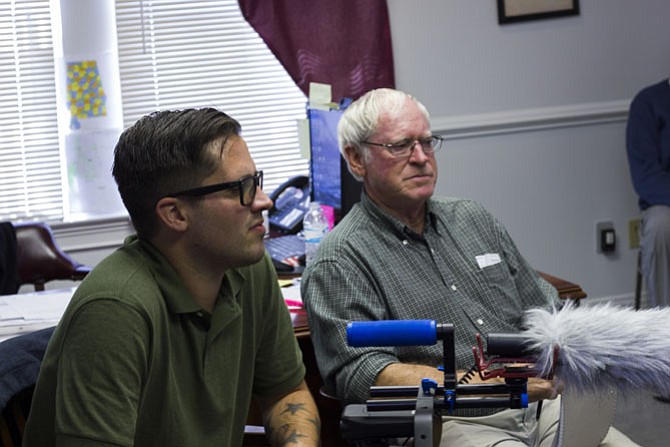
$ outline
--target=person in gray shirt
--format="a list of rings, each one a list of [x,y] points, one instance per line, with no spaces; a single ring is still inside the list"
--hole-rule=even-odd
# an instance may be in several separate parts
[[[523,258],[502,224],[476,202],[463,199],[433,197],[438,172],[435,154],[442,146],[442,138],[431,133],[428,111],[420,102],[406,93],[390,89],[378,89],[369,92],[351,104],[342,115],[338,129],[340,149],[353,176],[365,185],[361,200],[324,239],[313,262],[307,266],[302,279],[301,291],[306,307],[318,364],[326,387],[345,404],[365,402],[371,386],[418,385],[422,378],[431,378],[442,384],[443,376],[435,367],[443,362],[441,346],[350,348],[346,340],[346,324],[351,321],[407,319],[429,319],[454,324],[455,330],[457,367],[464,373],[473,363],[472,349],[476,333],[511,332],[520,330],[525,309],[558,306],[558,294]],[[536,420],[536,402],[523,410],[471,411],[448,418],[443,427],[442,445],[449,446],[507,446],[543,445],[541,439],[551,443],[559,408],[555,400],[561,390],[560,384],[533,377],[528,384],[529,399],[533,402],[548,400],[542,413],[546,424]],[[615,445],[636,445],[619,434],[625,441]]]

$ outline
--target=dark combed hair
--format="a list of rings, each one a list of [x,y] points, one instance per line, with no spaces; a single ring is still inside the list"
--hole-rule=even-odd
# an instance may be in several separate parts
[[[139,237],[150,238],[157,229],[157,220],[154,210],[157,201],[166,195],[177,191],[199,186],[200,181],[215,171],[221,160],[211,156],[207,149],[213,141],[223,138],[220,148],[222,152],[228,138],[240,135],[241,126],[235,119],[214,108],[204,108],[173,111],[158,111],[144,117],[123,132],[115,148],[112,172],[124,204],[128,211]]]

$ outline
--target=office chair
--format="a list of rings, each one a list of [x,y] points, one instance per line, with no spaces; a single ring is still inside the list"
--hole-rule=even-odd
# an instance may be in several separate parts
[[[49,225],[42,222],[15,223],[17,246],[17,267],[20,285],[27,284],[32,284],[37,292],[45,290],[45,283],[54,280],[68,280],[77,281],[81,280],[90,272],[91,268],[77,262],[59,248]]]

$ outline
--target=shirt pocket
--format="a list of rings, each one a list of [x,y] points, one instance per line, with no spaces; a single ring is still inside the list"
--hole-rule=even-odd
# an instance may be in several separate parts
[[[499,262],[499,263],[487,266],[480,269],[480,274],[488,284],[504,283],[510,280],[510,275],[507,267],[504,262]]]

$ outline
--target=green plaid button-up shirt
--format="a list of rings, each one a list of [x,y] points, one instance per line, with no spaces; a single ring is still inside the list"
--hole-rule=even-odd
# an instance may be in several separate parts
[[[428,319],[455,325],[457,368],[468,369],[474,362],[472,351],[476,333],[514,332],[519,330],[526,309],[555,305],[558,296],[554,288],[541,278],[523,258],[501,223],[480,205],[470,200],[432,198],[428,203],[424,235],[418,235],[379,208],[364,193],[362,199],[322,242],[315,260],[306,269],[302,279],[301,293],[307,309],[313,341],[320,369],[326,383],[346,403],[363,402],[378,373],[390,363],[404,362],[438,366],[443,363],[441,342],[434,346],[351,348],[346,343],[346,324],[351,321],[402,319]]]

